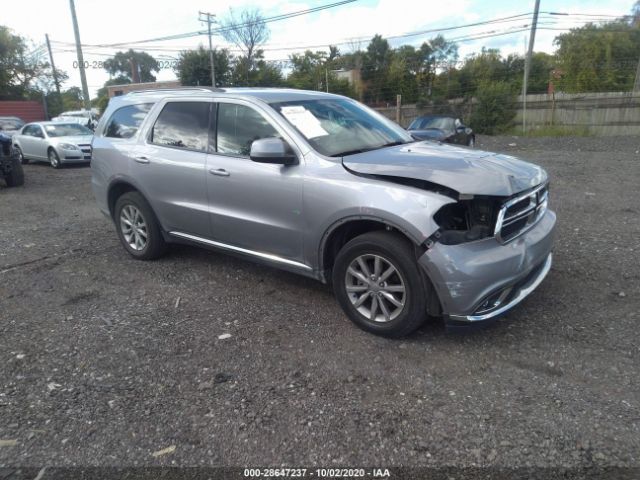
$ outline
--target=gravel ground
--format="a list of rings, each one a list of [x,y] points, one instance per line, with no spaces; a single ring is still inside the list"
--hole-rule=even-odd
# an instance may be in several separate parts
[[[637,332],[640,319],[640,152],[638,138],[537,138],[495,137],[478,139],[482,148],[511,153],[545,166],[552,177],[551,201],[559,220],[554,266],[547,280],[526,301],[496,324],[482,330],[458,334],[446,333],[440,324],[430,324],[404,340],[386,340],[358,330],[341,312],[329,289],[314,281],[235,258],[190,247],[175,247],[167,257],[155,262],[134,262],[119,244],[112,224],[98,212],[90,188],[90,169],[79,167],[56,171],[43,164],[26,166],[26,187],[0,190],[0,466],[265,466],[269,465],[360,466],[555,467],[640,466],[640,351]]]

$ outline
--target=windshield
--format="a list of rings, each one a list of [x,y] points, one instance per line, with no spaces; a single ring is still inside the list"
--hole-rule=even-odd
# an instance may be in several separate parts
[[[45,129],[49,137],[61,137],[68,136],[89,135],[93,135],[93,132],[87,128],[79,124],[58,124],[56,125],[46,125]]]
[[[24,122],[19,121],[21,120],[13,119],[0,119],[0,129],[7,130],[17,130],[24,126]]]
[[[446,117],[422,117],[415,120],[408,129],[434,129],[449,130],[453,129],[454,122],[452,118]]]
[[[412,137],[400,127],[373,111],[353,101],[340,98],[328,98],[311,100],[299,100],[287,102],[274,103],[270,105],[278,112],[307,139],[313,148],[323,155],[337,157],[376,149],[388,146],[413,142]]]

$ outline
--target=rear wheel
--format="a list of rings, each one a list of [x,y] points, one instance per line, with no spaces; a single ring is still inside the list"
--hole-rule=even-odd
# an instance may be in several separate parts
[[[471,148],[475,148],[475,138],[476,137],[472,136],[470,137],[469,137],[467,145]]]
[[[115,205],[114,219],[121,243],[130,255],[137,259],[144,260],[158,259],[166,250],[166,245],[158,222],[148,202],[137,192],[128,192],[119,197]]]
[[[335,294],[342,308],[352,321],[365,330],[377,334],[392,337],[400,337],[408,334],[420,326],[426,318],[426,292],[412,246],[405,238],[398,234],[389,232],[370,232],[357,237],[346,244],[339,252],[334,265],[332,278]]]
[[[61,166],[60,158],[55,150],[51,148],[48,152],[48,158],[51,166],[56,169],[60,168]]]

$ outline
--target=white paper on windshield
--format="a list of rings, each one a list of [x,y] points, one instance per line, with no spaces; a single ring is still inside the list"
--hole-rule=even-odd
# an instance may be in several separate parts
[[[315,138],[328,135],[328,133],[321,125],[320,121],[309,111],[302,106],[285,106],[281,108],[281,112],[295,127],[299,129],[302,134],[309,139]]]

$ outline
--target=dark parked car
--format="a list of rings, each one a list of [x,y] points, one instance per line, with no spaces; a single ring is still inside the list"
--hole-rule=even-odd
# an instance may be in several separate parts
[[[24,184],[24,174],[22,165],[16,151],[12,147],[12,142],[11,137],[0,131],[0,178],[4,179],[8,187],[20,186]]]
[[[409,133],[416,139],[421,140],[431,140],[449,143],[464,145],[471,147],[475,147],[475,135],[472,129],[462,124],[460,120],[456,118],[445,116],[422,116],[415,119],[408,128]]]

